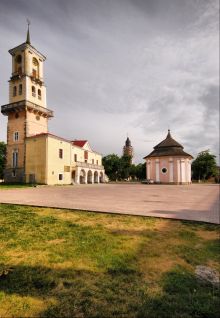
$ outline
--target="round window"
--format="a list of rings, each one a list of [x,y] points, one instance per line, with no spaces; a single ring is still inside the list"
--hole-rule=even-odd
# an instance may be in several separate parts
[[[167,168],[163,167],[165,168],[162,168],[161,172],[162,170],[162,173],[166,174],[167,172]]]

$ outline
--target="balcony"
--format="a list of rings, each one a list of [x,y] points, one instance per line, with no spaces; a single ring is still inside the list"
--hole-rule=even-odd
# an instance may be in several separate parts
[[[53,117],[53,111],[46,108],[33,103],[25,100],[17,102],[1,106],[1,112],[3,115],[7,115],[12,112],[14,112],[21,111],[25,109],[32,110],[32,111],[43,115],[48,118]]]
[[[104,166],[100,165],[91,164],[89,163],[82,162],[76,161],[78,162],[74,162],[72,166],[78,167],[91,169],[98,170],[104,170]]]

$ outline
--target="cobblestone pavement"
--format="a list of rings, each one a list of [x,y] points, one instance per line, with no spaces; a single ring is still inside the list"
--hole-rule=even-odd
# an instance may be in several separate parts
[[[202,221],[213,223],[220,223],[219,208],[219,186],[214,184],[206,185],[186,185],[182,186],[166,185],[121,184],[96,184],[92,185],[56,186],[39,186],[35,188],[28,188],[0,190],[0,203],[11,203],[38,206],[43,206],[105,212],[147,216]]]

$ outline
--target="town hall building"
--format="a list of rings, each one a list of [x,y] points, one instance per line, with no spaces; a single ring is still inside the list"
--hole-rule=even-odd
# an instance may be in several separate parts
[[[20,183],[59,184],[100,183],[105,182],[105,172],[102,163],[102,156],[93,150],[87,140],[67,140],[48,132],[48,120],[54,116],[53,111],[47,108],[46,95],[46,87],[44,81],[44,76],[43,67],[46,57],[33,47],[30,41],[29,27],[28,29],[26,42],[8,51],[12,57],[12,73],[9,82],[9,103],[1,107],[2,114],[8,117],[7,132],[7,159],[4,179],[6,183]]]

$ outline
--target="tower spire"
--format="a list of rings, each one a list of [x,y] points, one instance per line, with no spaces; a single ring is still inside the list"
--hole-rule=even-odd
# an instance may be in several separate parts
[[[27,19],[28,28],[27,33],[26,42],[27,44],[31,44],[30,39],[30,33],[29,29],[30,21]]]

